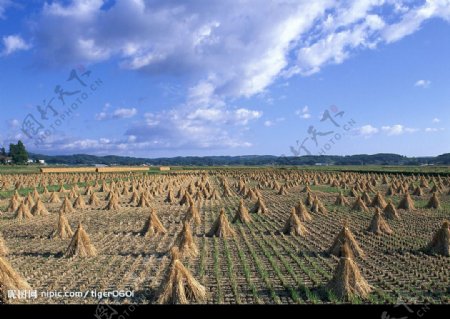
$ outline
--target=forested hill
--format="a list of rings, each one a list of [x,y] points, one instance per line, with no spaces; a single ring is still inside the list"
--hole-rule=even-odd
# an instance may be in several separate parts
[[[44,160],[49,164],[80,165],[92,165],[96,164],[113,165],[143,165],[141,164],[156,165],[207,166],[240,165],[258,166],[265,165],[314,165],[318,164],[339,165],[422,165],[426,164],[441,165],[450,165],[450,152],[436,157],[416,157],[418,158],[407,157],[395,154],[386,154],[339,156],[328,155],[320,156],[293,156],[285,157],[281,156],[263,155],[230,156],[180,157],[147,159],[149,158],[139,158],[116,156],[99,156],[80,154],[75,155],[53,156],[34,154],[30,154],[30,158]]]

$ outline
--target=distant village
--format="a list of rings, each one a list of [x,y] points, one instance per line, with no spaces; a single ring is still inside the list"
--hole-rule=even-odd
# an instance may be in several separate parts
[[[0,153],[0,164],[13,164],[13,158],[9,156],[1,155]],[[27,164],[35,164],[42,165],[46,165],[48,164],[44,161],[46,160],[39,160],[29,159],[24,163]]]

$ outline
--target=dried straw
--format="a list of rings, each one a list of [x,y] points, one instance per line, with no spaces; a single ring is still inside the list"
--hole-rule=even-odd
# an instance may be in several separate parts
[[[37,216],[45,216],[49,215],[49,213],[40,198],[38,198],[38,199],[31,211],[32,215]]]
[[[83,228],[81,223],[79,223],[78,227],[64,255],[69,258],[74,257],[89,257],[96,256],[97,252],[95,248],[91,243],[90,239],[88,235]]]
[[[350,257],[341,257],[333,276],[330,282],[326,285],[326,289],[330,291],[338,298],[342,300],[348,301],[357,296],[366,299],[372,289],[371,287],[362,275],[356,262]]]
[[[400,209],[411,210],[415,210],[415,207],[414,202],[409,193],[406,193],[400,202],[397,208]]]
[[[24,278],[17,273],[6,259],[0,256],[0,303],[9,303],[7,291],[12,290],[16,291],[21,290],[28,291],[32,290],[31,288]]]
[[[238,221],[242,222],[243,223],[248,223],[252,220],[247,208],[245,207],[244,202],[241,198],[240,202],[239,207],[232,222],[234,223]]]
[[[449,221],[443,221],[441,228],[437,230],[433,237],[431,241],[426,248],[427,253],[436,254],[442,255],[448,257],[450,256],[450,225]]]
[[[208,237],[212,237],[214,236],[216,237],[227,238],[235,236],[235,232],[230,225],[226,215],[224,209],[222,208],[219,214],[219,216],[213,224],[210,230],[207,234]]]
[[[183,224],[183,229],[178,235],[175,241],[175,246],[179,248],[178,249],[180,253],[183,257],[186,256],[193,257],[197,256],[198,252],[198,250],[197,246],[194,241],[192,233],[190,224],[188,221],[184,221]]]
[[[368,231],[377,235],[386,234],[392,234],[393,232],[389,225],[383,217],[380,210],[378,209],[377,209],[369,226]]]
[[[342,251],[342,247],[345,242],[347,242],[354,256],[363,257],[365,257],[365,253],[363,251],[359,246],[351,231],[350,230],[346,224],[342,229],[335,238],[332,245],[328,251],[331,254],[339,257]]]
[[[289,235],[289,234],[301,236],[305,236],[308,232],[304,225],[301,222],[298,216],[297,216],[295,207],[291,209],[291,213],[285,224],[284,228],[282,229],[282,233],[285,234]]]
[[[56,229],[50,234],[49,238],[54,239],[54,238],[67,239],[71,238],[73,236],[73,232],[67,219],[65,215],[62,211],[59,212],[58,223]]]
[[[193,302],[200,303],[206,303],[207,294],[206,292],[206,288],[200,284],[184,266],[179,259],[179,254],[176,248],[172,248],[171,252],[172,256],[172,260],[167,272],[166,273],[159,289],[157,301],[158,304],[188,304]]]
[[[1,233],[0,234],[0,257],[5,256],[7,256],[9,253],[9,249],[8,249],[4,239]]]
[[[31,219],[33,216],[30,211],[27,205],[23,202],[19,205],[19,206],[14,217],[19,220]]]
[[[167,233],[167,231],[159,219],[154,209],[152,208],[150,212],[150,215],[144,226],[144,227],[141,232],[142,235],[146,238],[151,238],[159,234],[163,234]]]

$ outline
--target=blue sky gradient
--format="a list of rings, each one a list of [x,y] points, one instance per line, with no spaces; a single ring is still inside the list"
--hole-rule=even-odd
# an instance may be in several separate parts
[[[0,0],[0,144],[6,145],[21,138],[32,152],[48,154],[72,154],[121,155],[145,157],[261,154],[292,155],[291,146],[298,150],[297,141],[305,140],[311,154],[319,154],[328,143],[326,154],[335,155],[394,153],[410,156],[433,156],[449,152],[450,74],[450,0],[427,1],[374,0],[354,1],[264,1],[264,6],[258,1],[189,1],[100,0],[34,1]],[[42,130],[30,133],[23,121],[30,113],[44,126],[51,122],[41,119],[36,106],[53,97],[56,84],[68,90],[88,90],[89,96],[70,118],[60,119],[61,124],[47,136]],[[92,72],[83,78],[88,84],[100,79],[103,83],[94,91],[67,80],[72,69],[82,74],[84,69]],[[319,133],[334,132],[325,136],[317,136],[318,148],[307,131],[311,126]],[[329,121],[320,121],[326,110],[341,124],[339,128]],[[337,133],[342,135],[333,143],[328,140]],[[343,130],[343,123],[353,123],[348,130]],[[66,96],[67,104],[78,95]],[[55,106],[61,113],[66,106]],[[307,154],[303,148],[299,154]]]

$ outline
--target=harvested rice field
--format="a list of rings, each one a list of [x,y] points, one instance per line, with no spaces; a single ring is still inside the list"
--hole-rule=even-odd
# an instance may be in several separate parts
[[[402,301],[413,303],[448,304],[450,300],[450,235],[450,177],[445,175],[366,173],[289,169],[218,169],[175,172],[160,175],[140,173],[88,173],[6,174],[0,176],[3,188],[0,194],[0,302],[15,304],[97,304],[100,298],[91,292],[123,292],[122,296],[106,295],[102,302],[114,304],[171,304],[190,303],[213,304],[395,304]],[[27,296],[19,296],[20,291],[30,292]]]

